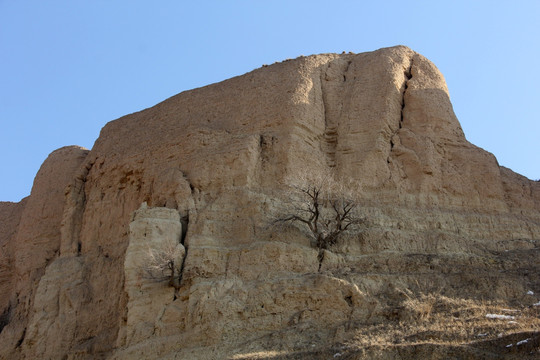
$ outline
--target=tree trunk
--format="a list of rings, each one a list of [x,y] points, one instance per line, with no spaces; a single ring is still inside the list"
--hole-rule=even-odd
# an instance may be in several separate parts
[[[322,263],[324,259],[325,254],[325,250],[323,248],[319,247],[318,251],[318,255],[317,257],[319,264],[318,268],[318,272],[320,272],[321,271]]]

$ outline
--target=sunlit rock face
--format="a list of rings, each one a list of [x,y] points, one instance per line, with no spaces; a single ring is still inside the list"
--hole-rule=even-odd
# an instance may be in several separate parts
[[[398,46],[360,54],[324,54],[284,61],[220,83],[181,93],[151,108],[114,120],[105,126],[91,151],[71,146],[56,151],[46,160],[37,176],[30,197],[18,204],[0,203],[0,237],[3,261],[0,267],[0,346],[0,357],[12,359],[51,358],[91,359],[98,358],[130,359],[135,358],[206,359],[293,356],[303,352],[307,358],[323,357],[336,346],[353,340],[363,326],[384,326],[408,318],[400,312],[407,294],[438,291],[448,297],[528,302],[527,291],[539,292],[540,185],[499,166],[494,156],[468,142],[453,112],[444,78],[431,62],[406,47]],[[292,211],[289,186],[306,174],[330,173],[339,181],[346,181],[358,200],[358,213],[367,220],[329,249],[319,272],[317,253],[303,224],[275,227],[274,218]],[[145,249],[172,238],[182,251],[177,263],[179,284],[176,288],[140,275]]]

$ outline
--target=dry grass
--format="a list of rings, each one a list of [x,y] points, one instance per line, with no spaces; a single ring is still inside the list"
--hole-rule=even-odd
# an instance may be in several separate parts
[[[418,294],[407,292],[399,306],[386,312],[387,319],[382,318],[370,323],[348,323],[345,338],[330,345],[313,339],[311,347],[303,346],[285,350],[263,350],[234,355],[231,359],[263,359],[267,360],[302,359],[328,359],[337,358],[351,360],[360,360],[376,358],[385,359],[401,358],[406,359],[426,358],[441,359],[451,358],[464,359],[498,359],[502,357],[510,359],[540,359],[540,307],[529,304],[517,305],[510,307],[503,302],[453,298],[436,293]],[[504,316],[494,318],[488,317],[489,314]]]
[[[382,322],[376,325],[362,327],[358,327],[354,338],[349,342],[350,346],[358,347],[404,345],[432,343],[451,345],[462,345],[475,343],[481,341],[497,341],[512,334],[540,332],[540,306],[524,305],[512,308],[502,302],[484,301],[451,298],[438,294],[421,294],[415,297],[409,293],[397,312],[397,321]],[[489,318],[487,314],[505,315],[499,318]]]

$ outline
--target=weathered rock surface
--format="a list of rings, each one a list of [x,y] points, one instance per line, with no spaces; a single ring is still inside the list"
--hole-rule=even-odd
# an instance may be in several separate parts
[[[170,321],[169,316],[164,316],[165,310],[175,299],[175,287],[169,286],[167,280],[181,271],[186,249],[181,243],[182,237],[182,227],[179,213],[175,209],[161,208],[148,208],[145,203],[134,213],[134,218],[130,225],[129,245],[126,251],[124,266],[125,280],[125,287],[128,297],[126,326],[124,330],[127,344],[134,345],[149,338],[159,329],[161,334],[165,325]]]
[[[406,292],[427,293],[436,290],[449,297],[505,301],[533,301],[526,292],[540,293],[539,271],[540,217],[540,185],[498,165],[493,155],[468,143],[454,114],[444,78],[429,60],[402,46],[360,54],[331,54],[303,57],[268,66],[223,82],[181,93],[153,107],[108,123],[90,152],[74,147],[59,149],[49,157],[38,174],[30,197],[19,204],[0,203],[0,243],[4,260],[0,273],[0,310],[7,314],[0,337],[0,358],[174,358],[181,359],[306,357],[326,356],[332,347],[353,338],[363,327],[397,321],[405,316],[400,311]],[[319,273],[317,253],[300,227],[275,228],[270,224],[277,215],[290,210],[287,186],[307,172],[316,173],[330,170],[353,184],[369,224],[336,244],[327,255]],[[180,289],[175,290],[162,283],[146,283],[135,270],[142,247],[169,236],[144,236],[146,227],[175,238],[185,248]],[[388,350],[389,358],[402,350]],[[144,202],[149,207],[136,212]]]
[[[14,265],[13,247],[15,243],[14,239],[18,228],[21,216],[28,198],[24,198],[20,203],[0,202],[0,236],[0,312],[0,329],[4,327],[9,321],[12,316],[12,312],[11,295],[14,288],[13,274],[15,270]]]
[[[10,316],[9,323],[3,329],[1,335],[6,344],[2,347],[8,358],[15,356],[13,352],[19,352],[15,345],[24,342],[36,291],[46,268],[58,254],[60,243],[60,228],[65,199],[65,189],[87,155],[88,151],[79,147],[73,146],[59,149],[50,154],[41,167],[34,181],[31,195],[22,202],[22,209],[15,205],[13,216],[21,220],[11,224],[19,223],[15,229],[9,225],[1,231],[11,235],[8,240],[8,254],[10,258],[11,277],[3,282],[12,290],[8,293],[10,306]],[[16,213],[22,210],[20,216]]]

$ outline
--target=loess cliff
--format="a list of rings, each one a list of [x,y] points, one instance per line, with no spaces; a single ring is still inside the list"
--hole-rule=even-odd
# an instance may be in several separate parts
[[[468,142],[455,116],[443,76],[429,60],[402,45],[359,54],[324,54],[283,61],[222,82],[179,94],[155,106],[107,123],[91,151],[77,147],[64,147],[50,154],[37,174],[30,196],[19,203],[0,203],[0,359],[256,359],[485,358],[540,356],[540,184],[498,165],[494,156]],[[346,180],[357,199],[365,224],[339,240],[326,254],[319,272],[317,254],[304,228],[297,224],[275,227],[272,220],[290,211],[289,186],[306,174],[329,173]],[[171,240],[177,243],[180,283],[176,286],[144,276],[140,270],[149,245]]]

